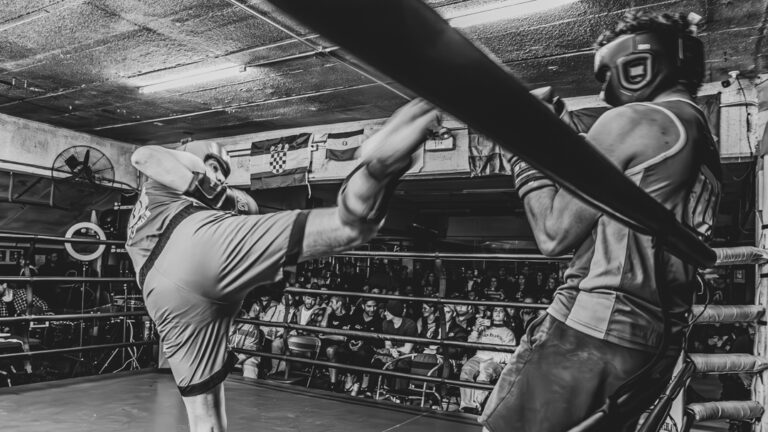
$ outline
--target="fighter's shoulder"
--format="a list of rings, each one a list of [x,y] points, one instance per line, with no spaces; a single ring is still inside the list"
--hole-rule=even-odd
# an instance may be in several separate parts
[[[624,133],[641,128],[647,128],[658,129],[659,126],[673,126],[674,122],[667,111],[656,105],[649,103],[633,103],[611,109],[605,112],[597,121],[590,131],[605,132]]]
[[[587,138],[592,144],[602,151],[618,165],[626,167],[631,161],[639,156],[637,152],[651,151],[650,147],[665,146],[670,142],[676,142],[680,133],[674,120],[667,111],[653,104],[635,103],[614,108],[608,111],[601,116],[588,133]]]

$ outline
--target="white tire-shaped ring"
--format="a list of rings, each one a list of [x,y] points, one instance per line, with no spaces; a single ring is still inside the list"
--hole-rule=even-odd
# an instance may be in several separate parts
[[[80,222],[71,226],[67,231],[65,235],[66,238],[73,238],[73,234],[81,230],[89,230],[95,233],[100,240],[107,240],[104,231],[96,224],[89,222]],[[102,244],[93,252],[89,254],[83,254],[76,251],[69,242],[65,242],[64,245],[66,250],[74,259],[85,262],[92,261],[99,258],[105,250],[106,245]]]

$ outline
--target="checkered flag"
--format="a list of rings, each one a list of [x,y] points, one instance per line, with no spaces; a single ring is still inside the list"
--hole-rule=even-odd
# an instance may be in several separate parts
[[[285,170],[287,159],[288,144],[280,143],[270,147],[270,158],[269,165],[272,173],[277,174],[281,174]]]
[[[251,150],[249,162],[249,167],[252,189],[264,189],[299,185],[306,184],[306,176],[309,169],[311,153],[309,149],[310,133],[301,134],[260,141],[251,143]]]

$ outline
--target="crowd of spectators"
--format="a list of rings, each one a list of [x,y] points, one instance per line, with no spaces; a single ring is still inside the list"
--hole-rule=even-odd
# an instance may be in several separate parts
[[[491,308],[481,305],[445,305],[429,301],[409,301],[408,297],[424,297],[548,304],[560,282],[558,265],[550,263],[535,267],[519,263],[513,272],[504,266],[479,268],[457,266],[445,268],[438,274],[430,263],[415,262],[407,266],[396,260],[374,261],[369,269],[350,259],[333,261],[311,262],[298,268],[290,280],[269,290],[262,290],[246,301],[243,316],[273,322],[286,321],[302,325],[382,333],[391,335],[515,346],[522,336],[527,325],[540,314],[541,309],[510,307]],[[416,354],[440,356],[443,365],[440,375],[446,378],[492,384],[512,355],[507,352],[465,349],[461,347],[372,339],[358,339],[329,334],[319,334],[322,341],[321,357],[333,362],[380,369],[394,360]],[[233,327],[231,344],[239,348],[259,346],[262,351],[284,354],[284,328],[241,324]],[[328,372],[328,389],[357,396],[373,396],[377,377],[330,368]],[[280,376],[286,366],[284,361],[253,358],[240,355],[244,375],[249,377]],[[460,409],[465,412],[479,412],[488,392],[468,389],[461,391]],[[401,295],[401,300],[383,300],[362,296],[326,295],[323,291],[343,291],[353,293]],[[299,296],[281,292],[285,285],[311,289],[318,292]],[[408,372],[410,361],[397,362],[395,370]],[[391,380],[390,387],[396,388],[407,385],[407,380]]]

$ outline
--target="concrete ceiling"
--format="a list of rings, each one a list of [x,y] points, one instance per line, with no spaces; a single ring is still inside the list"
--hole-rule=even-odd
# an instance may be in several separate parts
[[[228,0],[4,0],[0,9],[0,112],[136,144],[170,143],[188,137],[199,139],[311,125],[385,117],[405,101],[398,93],[410,93],[372,71],[364,73],[341,50],[284,16],[263,0],[244,0],[240,3],[260,15],[256,16]],[[658,11],[694,11],[706,19],[701,35],[707,48],[707,81],[721,80],[733,69],[748,75],[766,71],[764,43],[766,3],[758,0],[584,0],[541,13],[463,29],[467,35],[494,55],[531,86],[553,85],[565,96],[595,94],[598,88],[591,75],[591,47],[595,37],[631,7]],[[227,66],[251,65],[246,72],[231,77],[149,94],[138,92],[143,85],[167,79],[184,72]],[[488,0],[427,0],[442,15],[492,2]],[[307,39],[299,42],[290,33]]]

